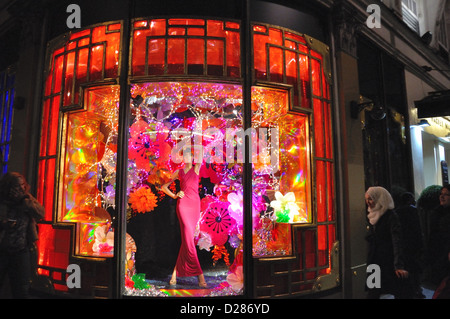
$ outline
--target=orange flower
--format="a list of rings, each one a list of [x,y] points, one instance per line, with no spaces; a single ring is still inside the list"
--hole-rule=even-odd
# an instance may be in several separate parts
[[[131,192],[128,201],[131,205],[132,209],[140,213],[152,212],[157,205],[157,197],[153,193],[149,187],[143,186],[138,189],[132,193]]]

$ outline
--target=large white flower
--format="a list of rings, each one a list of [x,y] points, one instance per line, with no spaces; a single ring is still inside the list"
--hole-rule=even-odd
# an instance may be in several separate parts
[[[200,249],[203,249],[209,251],[212,246],[212,242],[210,234],[206,232],[200,231],[199,234],[199,238],[197,244]]]
[[[277,191],[275,195],[276,200],[272,201],[269,205],[274,208],[275,212],[280,212],[287,211],[291,222],[292,221],[293,221],[295,214],[296,216],[299,212],[300,207],[296,204],[295,199],[295,195],[293,192],[289,192],[283,196],[281,192]]]
[[[104,226],[99,226],[95,229],[94,238],[95,236],[95,241],[92,249],[93,249],[94,252],[99,252],[101,249],[100,245],[105,244],[112,247],[114,246],[114,233],[112,232],[108,232],[109,226],[110,225],[102,225]]]

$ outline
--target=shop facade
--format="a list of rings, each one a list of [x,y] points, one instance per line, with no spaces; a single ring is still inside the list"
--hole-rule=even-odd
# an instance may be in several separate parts
[[[250,22],[248,8],[236,2],[235,18],[145,17],[135,16],[146,3],[132,2],[128,8],[130,16],[121,20],[103,22],[60,35],[48,43],[43,76],[44,86],[37,177],[37,197],[47,210],[46,218],[39,226],[38,258],[39,276],[47,279],[53,292],[97,296],[215,296],[242,295],[256,297],[296,296],[339,286],[339,246],[337,238],[331,88],[332,78],[329,46],[316,38],[282,26]],[[169,286],[168,279],[176,260],[180,241],[174,201],[161,192],[161,188],[174,172],[184,167],[183,154],[187,149],[201,165],[199,190],[202,214],[194,233],[199,259],[209,287],[200,289],[188,279],[179,278],[176,286]],[[76,265],[81,272],[79,288],[70,288],[68,265]],[[169,186],[175,191],[177,184]]]
[[[80,1],[81,27],[69,29],[67,2],[46,1],[40,5],[28,3],[28,13],[10,5],[9,14],[27,22],[9,33],[21,34],[19,58],[4,76],[16,81],[1,91],[14,93],[14,115],[11,119],[12,143],[2,140],[1,149],[11,146],[11,154],[3,158],[2,169],[24,171],[37,197],[46,209],[46,218],[39,223],[38,272],[32,287],[48,294],[98,298],[147,297],[218,297],[283,298],[304,297],[365,298],[366,261],[364,189],[376,185],[414,191],[417,181],[413,136],[415,82],[424,82],[435,91],[442,90],[450,83],[443,72],[428,74],[416,63],[418,55],[433,67],[443,69],[445,62],[427,56],[427,50],[389,8],[396,2],[381,5],[381,29],[367,24],[369,1],[302,1],[290,3],[263,1],[229,1],[207,5],[201,0],[187,5],[182,1],[150,5],[145,1],[120,1],[114,8],[105,1]],[[178,169],[184,170],[186,153],[202,164],[199,174],[200,219],[195,230],[196,252],[209,287],[199,288],[196,278],[178,278],[176,286],[169,283],[181,241],[175,202],[160,189]],[[168,187],[174,192],[179,190],[178,181]]]

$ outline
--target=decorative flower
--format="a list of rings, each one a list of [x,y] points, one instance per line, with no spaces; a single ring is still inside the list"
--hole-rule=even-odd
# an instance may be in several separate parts
[[[277,217],[277,222],[290,222],[294,220],[294,216],[297,215],[300,208],[298,206],[295,202],[295,196],[293,192],[290,192],[283,196],[278,190],[275,194],[276,200],[272,201],[269,205],[274,208],[275,213]]]
[[[108,231],[109,229],[109,225],[105,225],[101,226],[98,226],[95,230],[94,234],[95,240],[93,247],[93,251],[98,253],[105,252],[111,252],[114,246],[114,234],[112,231]]]
[[[243,268],[242,266],[237,266],[234,272],[228,274],[227,279],[228,284],[231,286],[234,291],[240,291],[243,287],[244,283]]]
[[[208,233],[211,237],[211,241],[213,245],[224,245],[227,241],[230,229],[231,231],[236,222],[230,215],[228,209],[229,203],[226,203],[216,200],[209,204],[204,213],[200,221],[200,230]]]
[[[211,242],[211,237],[208,232],[200,231],[199,234],[199,238],[197,244],[200,249],[203,249],[209,251],[212,246],[213,246]]]
[[[135,161],[138,168],[143,169],[149,171],[156,163],[152,162],[154,158],[154,154],[151,140],[149,135],[142,133],[135,137],[131,137],[129,141],[129,158]]]
[[[130,276],[126,276],[125,279],[125,286],[128,288],[134,288],[134,282],[128,277]]]
[[[212,257],[213,261],[213,266],[215,266],[218,260],[222,258],[223,256],[224,261],[227,266],[230,266],[229,255],[229,254],[227,250],[224,245],[215,245],[212,251],[213,255]]]
[[[149,187],[143,186],[138,189],[130,194],[128,202],[131,204],[132,209],[140,213],[152,212],[157,205],[157,197],[153,193]]]
[[[134,288],[139,289],[145,289],[150,287],[150,286],[145,280],[145,274],[141,273],[137,274],[135,274],[131,279],[134,283]]]

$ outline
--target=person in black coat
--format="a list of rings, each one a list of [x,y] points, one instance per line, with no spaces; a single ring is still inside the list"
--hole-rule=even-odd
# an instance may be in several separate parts
[[[410,288],[414,294],[412,298],[425,298],[422,292],[421,281],[421,276],[423,268],[423,256],[424,244],[423,233],[421,227],[419,214],[415,205],[416,203],[413,193],[406,192],[401,195],[401,199],[399,207],[395,210],[399,218],[402,230],[402,242],[404,249],[404,257],[405,267],[409,274],[409,280]]]
[[[21,174],[13,172],[9,172],[4,175],[0,181],[0,288],[8,274],[13,298],[25,299],[29,297],[30,280],[32,274],[31,255],[31,250],[37,238],[36,220],[42,219],[45,214],[45,209],[29,192],[29,187],[25,179]]]
[[[380,287],[369,288],[368,294],[368,298],[373,299],[378,299],[383,294],[391,294],[398,298],[406,298],[403,287],[404,279],[408,278],[408,273],[405,269],[403,252],[401,226],[398,216],[394,210],[394,202],[389,192],[382,187],[370,187],[365,194],[365,198],[368,209],[367,219],[369,223],[367,239],[368,243],[368,257],[367,262],[368,266],[374,264],[379,266],[381,274],[380,283]]]
[[[439,197],[440,205],[432,214],[430,218],[430,231],[429,240],[427,244],[427,256],[426,260],[427,264],[427,269],[429,274],[428,278],[428,283],[432,285],[433,288],[437,287],[445,277],[450,275],[450,206],[450,185],[446,185],[442,189]]]

